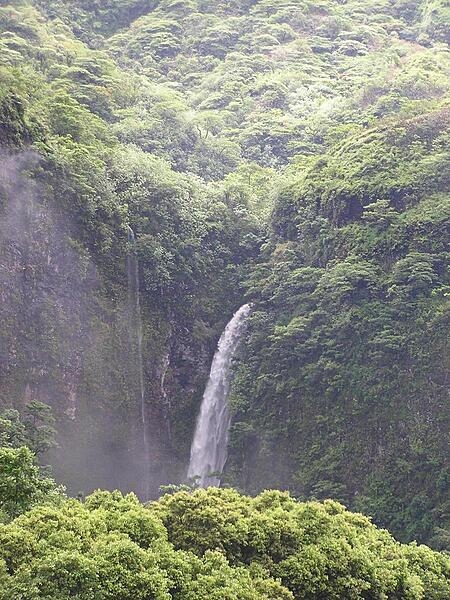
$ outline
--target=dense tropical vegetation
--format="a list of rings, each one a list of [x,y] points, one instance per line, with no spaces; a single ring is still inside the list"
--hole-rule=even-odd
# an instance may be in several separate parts
[[[237,600],[283,600],[309,598],[368,598],[445,599],[450,591],[448,578],[449,558],[424,546],[398,544],[386,531],[379,530],[364,516],[347,512],[343,506],[335,501],[298,503],[285,492],[265,492],[253,499],[233,491],[211,488],[192,493],[178,492],[144,508],[133,493],[125,496],[118,492],[96,492],[83,501],[67,500],[58,506],[42,504],[6,525],[0,525],[0,598],[8,600],[12,598],[50,600],[71,598],[88,599],[112,599],[199,600],[205,598]]]
[[[416,540],[442,551],[449,548],[448,518],[449,234],[450,12],[446,0],[54,0],[9,0],[0,3],[0,519],[0,598],[203,598],[448,598],[444,557],[422,546],[401,545],[360,515],[349,513],[338,502],[369,515],[404,543]],[[249,328],[236,364],[232,394],[233,420],[225,482],[256,499],[227,490],[181,492],[145,507],[133,496],[96,492],[85,501],[67,500],[55,477],[72,496],[102,487],[147,495],[142,482],[149,480],[154,498],[161,484],[184,482],[195,418],[217,339],[233,310],[248,300],[254,304]],[[130,255],[138,259],[142,317],[146,423],[150,448],[143,445],[138,360],[130,293]],[[262,492],[269,487],[290,490],[291,494]]]

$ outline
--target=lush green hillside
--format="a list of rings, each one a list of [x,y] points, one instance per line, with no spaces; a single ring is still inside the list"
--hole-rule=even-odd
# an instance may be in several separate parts
[[[160,481],[182,476],[197,407],[192,404],[201,392],[215,339],[239,298],[239,268],[257,253],[261,216],[248,210],[247,202],[258,203],[258,193],[241,183],[246,171],[215,187],[192,172],[176,172],[164,145],[183,158],[181,134],[173,128],[174,140],[165,138],[173,120],[183,130],[183,106],[177,94],[146,77],[119,69],[105,53],[86,47],[61,20],[49,21],[27,2],[1,8],[2,45],[0,129],[3,147],[1,244],[3,296],[2,310],[2,384],[0,392],[4,405],[37,399],[54,405],[62,440],[56,461],[62,478],[70,481],[72,491],[102,484],[135,489],[137,481],[147,476],[147,457],[142,454],[139,419],[136,360],[130,333],[127,287],[127,227],[131,225],[137,234],[144,322],[145,377],[148,409],[154,456],[164,457],[153,476],[156,490]],[[134,111],[140,106],[156,129],[157,146],[140,148],[137,128],[144,123]],[[197,159],[208,160],[208,154],[200,147]],[[181,464],[171,472],[171,461],[179,459]],[[255,174],[264,183],[265,172]]]
[[[302,497],[334,497],[372,514],[402,538],[430,539],[446,526],[448,508],[447,419],[449,251],[448,244],[449,202],[445,192],[450,171],[445,147],[450,113],[445,107],[421,115],[373,128],[350,138],[316,161],[299,181],[280,193],[274,215],[272,238],[264,253],[264,260],[251,278],[250,291],[257,300],[245,359],[239,369],[235,399],[238,415],[234,426],[235,474],[247,489],[259,489],[267,485],[290,487]]]
[[[151,477],[153,495],[160,483],[183,480],[197,410],[216,340],[233,310],[246,299],[255,303],[249,331],[238,365],[233,394],[232,450],[226,473],[228,481],[251,493],[269,486],[287,488],[302,499],[333,497],[369,514],[405,541],[416,539],[446,548],[448,473],[446,466],[448,399],[448,355],[449,94],[448,5],[444,0],[262,1],[15,0],[0,6],[0,340],[0,405],[20,408],[37,399],[53,406],[60,445],[47,457],[72,493],[101,486],[143,492],[141,480]],[[139,404],[139,374],[127,259],[133,251],[138,255],[143,326],[143,356],[147,426],[151,445],[151,461],[143,448]],[[130,226],[138,237],[135,249],[127,239]]]

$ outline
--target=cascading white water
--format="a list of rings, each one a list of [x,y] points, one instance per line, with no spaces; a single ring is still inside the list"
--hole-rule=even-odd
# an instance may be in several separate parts
[[[212,364],[209,379],[204,393],[191,450],[188,478],[192,479],[197,478],[197,484],[202,487],[220,485],[220,476],[226,463],[230,420],[228,401],[232,360],[251,311],[251,305],[246,304],[237,311],[222,334]]]
[[[132,335],[132,346],[136,348],[136,368],[138,379],[140,407],[140,411],[142,430],[144,451],[148,460],[149,454],[149,449],[147,429],[147,423],[145,401],[145,389],[143,359],[143,333],[140,297],[139,265],[137,257],[135,233],[131,227],[128,227],[128,240],[132,249],[128,254],[128,265],[127,263],[129,301]]]

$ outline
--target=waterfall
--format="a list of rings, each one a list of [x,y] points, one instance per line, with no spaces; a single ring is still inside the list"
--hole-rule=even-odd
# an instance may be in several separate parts
[[[142,430],[144,451],[146,460],[149,460],[149,446],[147,428],[147,422],[145,400],[145,390],[143,360],[143,331],[140,301],[140,291],[139,264],[137,256],[136,241],[135,233],[131,227],[128,227],[128,239],[131,249],[128,254],[127,265],[129,306],[131,326],[132,347],[135,348],[136,358],[136,370],[138,381],[140,409],[140,414]]]
[[[208,382],[204,393],[191,450],[188,478],[198,478],[198,484],[203,487],[220,485],[220,476],[226,463],[230,420],[228,401],[232,360],[245,327],[252,305],[246,304],[239,309],[228,324],[221,337],[212,364]]]

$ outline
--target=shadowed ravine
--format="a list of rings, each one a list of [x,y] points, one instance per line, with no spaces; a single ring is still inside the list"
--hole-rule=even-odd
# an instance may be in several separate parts
[[[129,314],[130,322],[130,337],[131,347],[135,348],[136,362],[136,370],[138,379],[140,410],[142,433],[142,439],[145,457],[147,461],[150,459],[150,451],[147,428],[147,422],[145,400],[145,388],[143,358],[143,337],[142,318],[140,302],[140,292],[139,265],[137,255],[135,234],[132,228],[128,226],[128,239],[130,246],[127,262]],[[144,495],[148,498],[149,490],[149,482],[147,477],[143,484]]]

